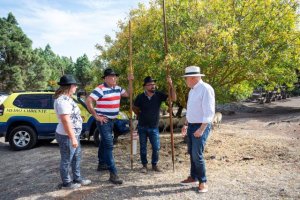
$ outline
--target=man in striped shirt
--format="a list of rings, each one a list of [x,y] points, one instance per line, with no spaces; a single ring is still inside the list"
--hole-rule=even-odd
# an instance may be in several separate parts
[[[111,69],[107,68],[104,72],[104,77],[103,75],[104,83],[95,88],[87,99],[86,103],[89,110],[96,120],[97,127],[99,131],[101,138],[98,151],[98,158],[99,160],[98,171],[108,169],[110,172],[110,176],[109,181],[115,184],[122,184],[123,180],[119,178],[115,164],[113,154],[113,140],[112,135],[113,125],[113,121],[117,116],[119,112],[120,106],[120,101],[121,97],[128,97],[129,95],[126,90],[117,85],[117,80],[119,75]],[[95,108],[93,106],[93,102],[97,102]],[[133,79],[133,77],[130,78]]]

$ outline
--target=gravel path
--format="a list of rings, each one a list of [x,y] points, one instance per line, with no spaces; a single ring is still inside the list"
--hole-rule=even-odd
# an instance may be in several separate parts
[[[146,174],[141,174],[138,154],[134,158],[134,169],[131,171],[129,153],[130,145],[129,136],[123,137],[115,147],[115,157],[120,176],[126,181],[122,186],[116,186],[108,182],[108,172],[97,172],[97,149],[92,142],[82,141],[83,151],[82,174],[94,182],[91,186],[81,188],[74,191],[60,190],[56,187],[60,181],[58,168],[59,160],[59,151],[56,141],[48,145],[39,146],[31,150],[16,152],[9,150],[8,144],[4,143],[4,139],[0,138],[0,157],[1,161],[0,170],[0,199],[85,199],[89,200],[98,199],[197,199],[300,199],[300,98],[293,98],[285,102],[277,103],[263,107],[256,104],[243,104],[248,107],[254,107],[261,110],[260,112],[238,112],[231,116],[225,116],[220,128],[213,131],[208,140],[205,156],[206,160],[209,192],[205,194],[198,194],[195,187],[181,186],[177,183],[187,177],[189,170],[189,158],[186,152],[186,145],[183,141],[180,133],[175,133],[175,172],[172,168],[169,134],[161,134],[161,142],[160,165],[164,170],[163,174],[150,171]]]

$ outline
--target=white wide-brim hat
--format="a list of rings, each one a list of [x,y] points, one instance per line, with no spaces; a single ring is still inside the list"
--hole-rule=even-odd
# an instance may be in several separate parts
[[[196,76],[205,76],[205,75],[200,73],[200,67],[196,66],[188,66],[190,67],[186,67],[185,70],[185,75],[181,76],[183,77]]]

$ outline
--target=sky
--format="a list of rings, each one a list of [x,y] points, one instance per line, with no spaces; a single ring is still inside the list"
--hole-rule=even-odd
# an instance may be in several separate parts
[[[114,38],[115,32],[119,30],[117,24],[119,20],[128,20],[129,11],[138,7],[138,3],[142,3],[148,5],[149,0],[0,0],[0,17],[7,17],[8,13],[12,12],[23,31],[33,42],[33,48],[38,48],[40,47],[44,49],[48,43],[54,52],[60,56],[72,57],[74,61],[85,53],[92,61],[99,53],[94,46],[97,44],[104,45],[104,35],[109,35]]]

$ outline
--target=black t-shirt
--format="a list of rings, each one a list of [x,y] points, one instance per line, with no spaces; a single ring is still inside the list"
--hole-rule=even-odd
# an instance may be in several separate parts
[[[138,107],[140,109],[140,113],[138,117],[138,120],[139,126],[151,128],[156,128],[158,127],[160,111],[160,107],[162,102],[167,100],[168,97],[169,96],[161,92],[157,91],[156,91],[153,96],[149,99],[146,95],[145,93],[139,94],[136,98],[134,102],[134,106]]]

